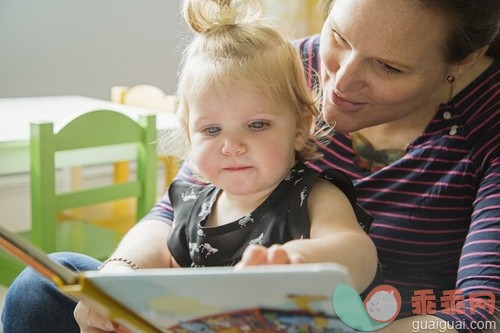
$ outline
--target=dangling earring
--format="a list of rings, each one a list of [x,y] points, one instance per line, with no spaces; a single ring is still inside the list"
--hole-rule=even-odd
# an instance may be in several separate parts
[[[450,75],[446,77],[446,80],[449,84],[450,82],[450,90],[449,97],[447,102],[449,103],[453,97],[454,89],[454,85],[455,77],[452,75]]]

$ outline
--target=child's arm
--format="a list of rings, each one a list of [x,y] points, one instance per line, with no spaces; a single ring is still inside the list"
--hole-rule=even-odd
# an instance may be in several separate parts
[[[337,262],[347,267],[355,287],[360,293],[371,283],[376,273],[377,261],[376,248],[371,240],[358,224],[352,207],[349,201],[342,191],[328,181],[319,180],[312,189],[308,202],[311,226],[311,238],[293,240],[281,245],[275,245],[268,248],[260,246],[251,246],[244,252],[240,266],[271,264],[311,263],[318,262]]]

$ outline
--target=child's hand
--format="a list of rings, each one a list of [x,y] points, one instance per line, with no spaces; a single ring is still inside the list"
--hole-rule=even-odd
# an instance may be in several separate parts
[[[237,265],[237,267],[260,265],[294,264],[303,263],[304,259],[301,255],[297,254],[289,254],[283,246],[284,245],[275,244],[268,248],[261,245],[251,245],[246,248],[242,256],[242,260]]]

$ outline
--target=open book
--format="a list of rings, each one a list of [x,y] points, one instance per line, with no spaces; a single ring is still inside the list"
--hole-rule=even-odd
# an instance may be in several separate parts
[[[332,303],[332,294],[337,283],[350,284],[350,279],[344,267],[336,264],[313,264],[260,266],[236,269],[229,267],[207,268],[147,269],[122,274],[107,274],[94,271],[76,273],[53,261],[45,254],[15,234],[0,227],[0,246],[25,263],[31,266],[56,284],[65,294],[85,302],[109,318],[135,332],[323,332],[356,332],[336,318]]]

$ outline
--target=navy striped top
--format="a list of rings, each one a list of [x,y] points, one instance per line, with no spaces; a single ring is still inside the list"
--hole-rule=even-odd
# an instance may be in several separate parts
[[[442,105],[424,132],[408,147],[406,155],[399,160],[375,172],[357,170],[353,165],[354,154],[350,134],[338,133],[331,136],[327,145],[319,144],[324,157],[311,165],[317,169],[338,168],[351,177],[355,186],[359,203],[375,216],[369,234],[376,245],[384,276],[384,282],[397,288],[401,294],[403,301],[400,317],[409,316],[423,303],[411,301],[415,291],[425,291],[435,298],[427,304],[429,310],[437,309],[436,315],[454,324],[459,332],[472,332],[479,321],[493,320],[488,308],[482,309],[476,297],[478,292],[489,292],[496,297],[496,308],[500,305],[500,61],[498,59],[483,74],[446,104]],[[314,36],[297,42],[302,54],[310,86],[316,86],[318,82],[317,72],[320,60],[318,52],[319,36]],[[171,224],[173,214],[169,201],[166,196],[146,218],[164,220]],[[446,299],[442,294],[454,289],[462,291],[453,304],[458,311],[448,314],[442,309]],[[177,177],[193,180],[189,167],[185,164]]]

